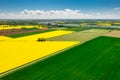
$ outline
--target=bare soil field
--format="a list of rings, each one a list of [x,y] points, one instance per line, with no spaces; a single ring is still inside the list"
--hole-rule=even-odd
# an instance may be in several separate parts
[[[120,38],[120,30],[114,30],[116,31],[112,31],[104,35],[105,36],[115,37]]]
[[[21,30],[21,29],[12,29],[12,30],[0,30],[0,36],[4,36],[4,35],[11,35],[11,34],[21,34],[21,33],[27,33],[27,32],[38,32],[42,30]],[[42,31],[43,31],[43,30]]]

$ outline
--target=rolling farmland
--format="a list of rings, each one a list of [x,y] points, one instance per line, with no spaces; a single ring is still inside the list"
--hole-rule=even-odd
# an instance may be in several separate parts
[[[1,54],[0,59],[0,74],[1,72],[0,79],[3,80],[119,80],[120,69],[119,68],[120,66],[119,61],[120,53],[119,55],[120,49],[120,38],[104,37],[111,35],[115,31],[111,32],[109,30],[99,29],[90,29],[77,32],[79,31],[59,30],[50,31],[46,32],[37,34],[32,34],[24,36],[24,34],[22,37],[22,34],[18,34],[18,37],[16,37],[16,34],[11,37],[4,36],[0,36],[0,50]],[[38,38],[44,38],[48,41],[39,42],[38,43]]]
[[[0,80],[120,80],[120,0],[0,0]]]
[[[99,37],[95,39],[94,39],[83,44],[62,52],[60,53],[47,58],[41,61],[36,62],[36,63],[29,66],[25,67],[22,69],[16,71],[11,74],[5,76],[0,79],[3,80],[119,80],[120,78],[120,65],[119,61],[120,53],[120,38],[103,37]],[[26,75],[23,75],[24,74]]]

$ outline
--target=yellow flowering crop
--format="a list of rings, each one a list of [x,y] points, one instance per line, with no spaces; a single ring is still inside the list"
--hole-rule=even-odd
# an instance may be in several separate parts
[[[32,28],[36,26],[23,26],[21,27],[28,28]]]
[[[80,42],[53,42],[55,41],[49,42],[39,42],[35,41],[31,42],[33,41],[29,42],[17,42],[19,41],[14,42],[10,42],[2,41],[4,42],[0,42],[0,73],[1,73],[14,68],[27,63],[40,58],[43,57],[44,57],[51,54],[55,52],[66,48],[79,43]]]
[[[28,28],[33,28],[35,26],[21,26],[17,25],[17,26],[5,25],[1,25],[0,28],[0,30],[11,29],[15,29]]]
[[[44,57],[53,53],[55,53],[55,52],[66,48],[79,43],[80,42],[62,42],[54,41],[48,42],[50,41],[40,42],[35,41],[39,38],[47,38],[63,35],[72,33],[72,31],[68,31],[58,30],[57,31],[53,31],[39,34],[27,36],[25,37],[15,38],[11,38],[3,36],[0,36],[0,73],[1,73],[14,68],[22,65],[32,61],[38,59],[42,57]]]
[[[116,22],[113,24],[120,24],[120,22]]]
[[[99,23],[96,25],[101,26],[111,26],[111,23]]]
[[[0,30],[11,29],[21,29],[21,27],[19,26],[15,27],[13,26],[9,26],[3,27],[5,26],[0,26]]]
[[[68,31],[60,30],[56,30],[58,31],[53,31],[39,34],[32,35],[24,37],[21,37],[13,40],[26,41],[35,41],[39,39],[37,38],[49,38],[57,36],[59,36],[72,33],[72,31]]]
[[[4,36],[0,36],[0,41],[11,40],[12,40],[12,38]]]

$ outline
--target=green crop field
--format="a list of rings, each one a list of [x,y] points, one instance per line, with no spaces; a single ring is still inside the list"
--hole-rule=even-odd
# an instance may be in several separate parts
[[[90,30],[85,30],[77,32],[70,34],[59,36],[47,39],[47,40],[52,41],[80,41],[82,43],[97,37],[103,35],[104,35],[104,34],[109,32],[109,30],[99,29],[88,29]]]
[[[68,50],[67,50],[55,55],[39,61],[22,69],[17,70],[14,72],[10,74],[3,76],[0,80],[120,80],[120,42],[120,38],[105,37],[103,36],[101,37],[99,37],[85,43],[81,45],[79,45]]]

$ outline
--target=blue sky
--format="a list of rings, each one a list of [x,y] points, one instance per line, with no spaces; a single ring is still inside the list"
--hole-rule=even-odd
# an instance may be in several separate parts
[[[98,18],[120,18],[120,0],[0,0],[0,18],[13,17],[13,18],[16,17],[10,14],[13,13],[22,13],[20,12],[27,14],[25,13],[29,14],[33,14],[32,15],[36,14],[38,15],[37,13],[41,14],[44,18],[45,15],[42,14],[45,14],[49,14],[49,19],[50,17],[50,15],[57,14],[57,16],[60,16],[58,13],[59,11],[65,14],[63,15],[61,15],[62,18],[64,15],[68,15],[73,18],[76,16],[72,17],[73,16],[71,15],[77,15],[76,18],[80,16],[82,16],[79,18],[94,18],[91,16],[95,16],[96,14],[96,18],[98,15]],[[23,15],[21,14],[15,14],[18,19],[17,15]],[[79,10],[81,12],[79,12],[75,10]],[[106,15],[108,17],[103,17]],[[36,10],[40,10],[41,11],[36,11]],[[51,12],[49,11],[54,10]],[[55,17],[54,15],[53,19]],[[66,16],[65,16],[66,18],[68,17]],[[65,10],[68,9],[70,10]],[[71,14],[69,14],[70,12]],[[37,15],[36,17],[38,17]],[[25,15],[24,16],[25,18]]]
[[[60,10],[68,8],[71,9],[75,9],[87,11],[101,11],[108,10],[113,8],[120,7],[120,0],[0,0],[0,12],[11,12],[9,11],[13,12],[11,11],[15,12],[20,11],[26,9],[37,10],[35,9],[46,10]]]

